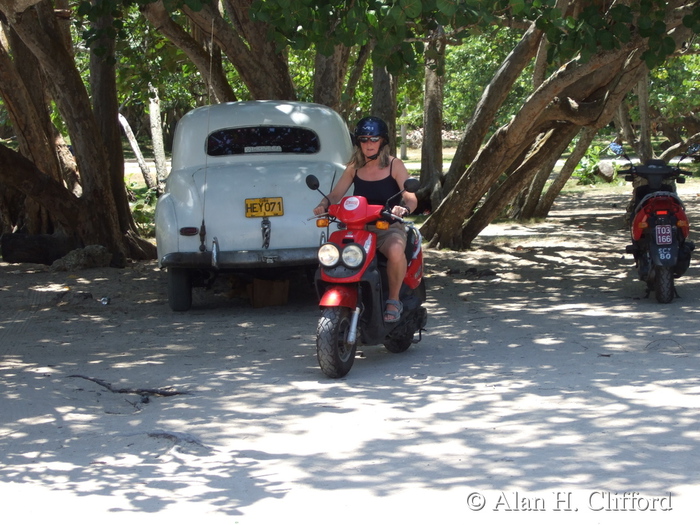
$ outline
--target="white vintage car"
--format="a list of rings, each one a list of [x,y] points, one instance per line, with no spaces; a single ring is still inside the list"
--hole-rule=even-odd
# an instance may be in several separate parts
[[[330,108],[317,104],[282,101],[250,101],[229,103],[198,108],[185,115],[177,125],[173,146],[171,171],[166,181],[164,193],[157,202],[155,222],[159,265],[168,271],[168,298],[170,307],[176,311],[188,310],[192,303],[192,286],[210,284],[219,272],[265,272],[272,275],[286,268],[317,264],[316,251],[325,240],[327,232],[308,219],[321,198],[319,194],[308,189],[305,183],[306,176],[312,174],[319,178],[323,190],[327,192],[341,175],[352,149],[350,133],[343,119]]]

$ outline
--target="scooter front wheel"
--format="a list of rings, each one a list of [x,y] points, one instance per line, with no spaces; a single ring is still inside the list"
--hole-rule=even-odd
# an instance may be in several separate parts
[[[352,315],[352,311],[346,307],[328,307],[323,310],[317,329],[317,356],[320,367],[326,376],[333,378],[340,378],[345,376],[353,366],[357,344],[348,345],[346,341]]]
[[[657,266],[655,269],[654,288],[655,296],[659,303],[669,303],[673,300],[674,294],[674,288],[673,267]]]

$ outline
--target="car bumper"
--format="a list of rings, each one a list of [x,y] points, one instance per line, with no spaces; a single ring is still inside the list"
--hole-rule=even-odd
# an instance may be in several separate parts
[[[168,268],[172,267],[181,268],[230,270],[241,269],[250,269],[313,265],[318,263],[317,254],[318,248],[293,248],[295,249],[264,250],[207,252],[181,252],[169,253],[160,258],[159,263],[161,267]]]

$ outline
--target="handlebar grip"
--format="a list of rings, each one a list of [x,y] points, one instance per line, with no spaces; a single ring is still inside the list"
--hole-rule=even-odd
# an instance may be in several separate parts
[[[635,174],[636,172],[636,170],[632,168],[628,169],[626,169],[618,170],[617,174]]]
[[[693,172],[691,171],[680,169],[678,171],[679,174],[688,175],[693,175]]]

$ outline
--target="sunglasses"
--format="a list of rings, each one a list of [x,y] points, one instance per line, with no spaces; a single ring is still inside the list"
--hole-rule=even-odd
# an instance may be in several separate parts
[[[366,137],[362,136],[364,137],[357,137],[358,142],[363,143],[370,142],[375,143],[382,139],[381,138],[376,136],[370,137]]]

